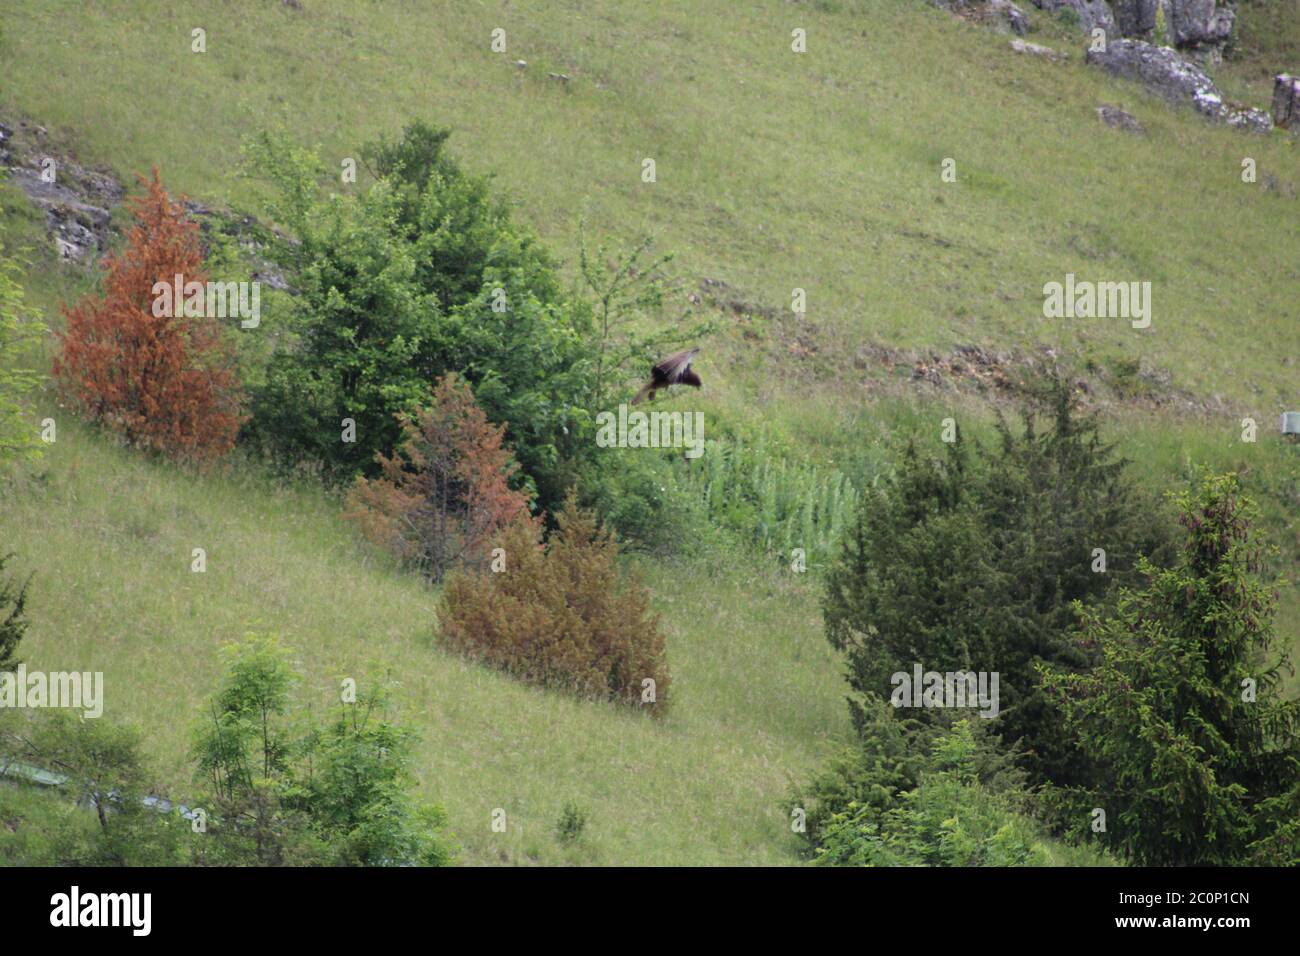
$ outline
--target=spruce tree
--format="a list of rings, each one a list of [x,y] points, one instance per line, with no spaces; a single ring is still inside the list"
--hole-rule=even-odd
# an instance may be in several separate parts
[[[883,489],[863,495],[855,521],[846,530],[840,555],[827,576],[823,613],[828,641],[846,653],[849,682],[857,694],[889,699],[892,675],[920,665],[927,671],[986,671],[1000,674],[1000,732],[1006,741],[1023,743],[1030,773],[1037,782],[1080,783],[1088,777],[1087,761],[1064,735],[1042,694],[1035,665],[1048,662],[1079,673],[1091,666],[1093,654],[1073,637],[1075,600],[1090,606],[1107,606],[1116,584],[1134,583],[1138,555],[1165,556],[1168,537],[1162,524],[1151,520],[1151,506],[1125,473],[1126,463],[1100,436],[1097,417],[1080,413],[1066,383],[1052,377],[1032,399],[1017,431],[999,419],[996,443],[984,448],[959,435],[939,456],[926,455],[914,442],[901,456],[895,475]],[[943,713],[928,709],[909,715],[927,722],[945,721]],[[1105,573],[1093,570],[1098,547],[1106,551]],[[861,730],[861,696],[849,706]]]
[[[1107,811],[1108,833],[1124,855],[1143,865],[1297,864],[1300,857],[1300,702],[1284,698],[1280,679],[1289,666],[1284,649],[1274,646],[1275,588],[1261,579],[1266,553],[1252,529],[1256,511],[1234,476],[1206,476],[1194,490],[1177,496],[1185,536],[1181,558],[1168,570],[1143,561],[1144,586],[1124,593],[1116,613],[1083,612],[1082,640],[1101,654],[1096,670],[1082,674],[1046,668],[1046,688],[1065,713],[1067,727],[1097,763],[1098,785],[1056,793],[1081,822],[1097,807]]]

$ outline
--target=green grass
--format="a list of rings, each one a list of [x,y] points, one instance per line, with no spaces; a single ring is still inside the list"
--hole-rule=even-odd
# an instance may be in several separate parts
[[[796,576],[736,552],[682,563],[633,559],[663,612],[674,679],[673,711],[662,721],[524,686],[437,649],[435,634],[436,592],[359,544],[339,519],[337,504],[317,490],[273,484],[236,465],[226,474],[195,475],[112,446],[100,436],[67,421],[43,462],[4,489],[0,518],[6,548],[19,552],[15,571],[37,570],[30,599],[32,626],[22,652],[36,669],[102,670],[106,676],[106,718],[141,725],[160,791],[182,798],[193,790],[186,750],[196,711],[220,674],[217,647],[252,630],[280,632],[307,678],[299,700],[321,710],[333,700],[342,677],[396,679],[395,715],[422,735],[415,762],[423,794],[445,804],[469,863],[771,864],[797,861],[783,808],[789,781],[803,778],[848,732],[840,668],[821,633],[815,576]],[[1275,441],[1248,446],[1188,428],[1168,431],[1135,425],[1122,445],[1142,479],[1169,488],[1198,461],[1247,469],[1247,485],[1264,506],[1265,529],[1293,564],[1297,546],[1294,511],[1300,474],[1294,449]],[[554,838],[553,824],[569,800],[590,811],[583,840],[567,847]],[[1285,593],[1279,631],[1293,643],[1300,605],[1294,588]],[[497,806],[508,811],[509,833],[492,834],[488,820]],[[207,572],[189,570],[194,547],[206,550]],[[988,424],[972,414],[972,429],[983,433]]]
[[[692,285],[704,276],[723,278],[745,300],[788,313],[792,287],[808,290],[808,330],[824,353],[851,353],[869,340],[912,348],[968,342],[1118,351],[1168,368],[1179,386],[1229,398],[1271,415],[1292,399],[1294,372],[1281,364],[1294,317],[1296,195],[1240,182],[1242,157],[1296,186],[1295,143],[1285,136],[1253,137],[1209,126],[1081,65],[1082,40],[1070,36],[1071,62],[1059,66],[1008,52],[1004,36],[956,20],[915,0],[821,5],[766,0],[717,13],[687,0],[652,5],[598,0],[576,7],[314,1],[299,13],[267,0],[236,0],[220,7],[168,0],[122,0],[89,7],[69,0],[10,3],[0,47],[7,64],[3,107],[37,117],[82,154],[109,161],[124,174],[159,164],[170,187],[211,199],[250,204],[253,186],[237,177],[240,136],[273,125],[315,144],[335,169],[364,142],[418,117],[456,128],[455,150],[476,169],[492,171],[556,249],[573,258],[578,216],[585,211],[598,233],[657,233]],[[1156,315],[1150,330],[1134,331],[1122,320],[1043,319],[1041,286],[1069,272],[1083,278],[1152,281]],[[701,364],[715,390],[740,389],[755,417],[808,396],[806,382],[757,388],[745,347],[718,349]],[[1103,101],[1136,111],[1151,133],[1142,139],[1102,129],[1092,111]],[[789,52],[790,30],[807,28],[809,53]],[[207,29],[207,53],[189,52],[193,27]],[[851,374],[815,388],[853,395]],[[507,30],[507,53],[489,51],[491,29]],[[957,160],[958,183],[939,181],[944,157]],[[641,183],[641,159],[656,159],[658,182]],[[1040,15],[1050,39],[1066,44],[1059,27]]]
[[[124,177],[158,163],[168,186],[213,201],[255,207],[255,186],[237,175],[239,137],[269,124],[319,147],[332,165],[416,117],[454,127],[454,150],[472,170],[489,171],[561,257],[576,259],[578,216],[600,234],[656,233],[689,287],[719,277],[729,330],[707,344],[700,362],[709,421],[764,428],[820,467],[863,475],[879,468],[903,434],[935,435],[947,414],[987,436],[992,410],[983,399],[919,390],[857,358],[867,344],[919,350],[972,342],[1000,349],[1054,346],[1068,359],[1165,367],[1175,387],[1229,403],[1214,416],[1111,407],[1112,430],[1154,491],[1178,486],[1201,463],[1244,470],[1286,571],[1300,562],[1300,451],[1275,437],[1277,411],[1295,406],[1296,150],[1293,140],[1218,130],[1083,67],[1080,41],[1039,15],[1040,38],[1072,53],[1062,66],[1008,53],[1004,36],[962,24],[916,0],[810,5],[764,0],[720,13],[693,1],[649,5],[615,0],[523,10],[512,5],[310,0],[299,13],[270,0],[109,2],[89,8],[66,0],[12,0],[0,24],[0,114],[32,116],[85,162],[109,162]],[[636,559],[664,615],[676,697],[663,722],[525,686],[439,651],[433,634],[437,594],[358,545],[320,490],[270,484],[242,465],[205,477],[151,462],[74,425],[46,389],[37,412],[59,420],[59,441],[27,478],[0,491],[0,543],[36,574],[25,655],[34,667],[105,671],[108,718],[142,724],[160,788],[180,798],[192,791],[185,751],[195,711],[218,677],[217,645],[250,630],[279,631],[308,677],[301,701],[324,708],[342,676],[364,677],[376,666],[398,680],[396,715],[422,734],[415,766],[424,794],[445,804],[468,863],[753,864],[796,862],[784,796],[848,731],[839,666],[821,635],[816,586],[740,552],[675,564]],[[23,285],[56,329],[58,306],[93,284],[93,275],[53,261],[38,216],[12,186],[0,185],[0,239],[30,263]],[[1081,278],[1152,281],[1156,313],[1150,330],[1133,331],[1124,320],[1045,320],[1040,288],[1069,271]],[[1150,132],[1140,139],[1100,128],[1092,109],[1104,101],[1135,111]],[[1222,68],[1237,95],[1259,93],[1258,56]],[[553,827],[570,801],[589,815],[581,840],[561,846]],[[1278,629],[1290,645],[1300,640],[1300,589],[1284,591]],[[1291,190],[1240,183],[1244,155]],[[794,286],[808,290],[807,318],[787,313]],[[1239,442],[1241,416],[1260,421],[1260,443]],[[792,27],[808,29],[809,54],[788,52]],[[208,53],[188,52],[193,26],[207,28]],[[507,29],[508,53],[488,51],[494,26]],[[191,548],[207,549],[207,573],[189,572]],[[939,181],[942,158],[957,159],[958,183]],[[642,157],[656,158],[658,183],[640,182]],[[510,831],[492,834],[490,812],[506,809]]]
[[[185,752],[196,711],[219,677],[218,645],[249,631],[277,631],[294,650],[306,680],[299,699],[321,710],[337,699],[338,680],[350,675],[363,683],[373,671],[396,679],[395,715],[423,736],[414,765],[425,794],[445,804],[469,862],[563,862],[568,858],[550,831],[567,800],[590,809],[581,850],[588,861],[606,864],[772,864],[795,859],[782,802],[791,776],[807,773],[847,725],[838,666],[822,637],[811,583],[742,566],[643,566],[664,617],[674,681],[672,713],[663,721],[535,689],[442,652],[434,644],[436,593],[363,551],[320,492],[290,490],[235,475],[196,476],[110,446],[87,431],[66,425],[35,476],[6,489],[0,507],[5,546],[20,552],[14,570],[37,569],[29,602],[32,625],[22,651],[32,668],[104,671],[107,719],[142,725],[161,789],[180,798],[193,790]],[[492,834],[489,815],[497,806],[508,811],[509,833]],[[207,572],[191,572],[191,548],[206,549]]]

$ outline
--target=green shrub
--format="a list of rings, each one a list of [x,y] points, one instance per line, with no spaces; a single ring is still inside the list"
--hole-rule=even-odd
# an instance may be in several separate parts
[[[851,802],[827,821],[816,850],[819,865],[894,866],[1014,866],[1045,865],[1051,861],[1038,827],[1017,812],[1012,796],[992,790],[980,781],[979,767],[981,746],[969,720],[961,720],[934,741],[931,752],[920,768],[916,784],[886,804]]]
[[[600,450],[600,455],[583,463],[577,481],[581,504],[594,510],[604,524],[616,532],[621,543],[629,549],[642,550],[661,557],[694,553],[708,534],[708,520],[700,502],[688,487],[683,487],[683,469],[675,464],[672,456],[649,449],[609,448]]]
[[[18,646],[29,624],[25,617],[26,601],[26,593],[31,578],[19,585],[9,578],[0,576],[0,671],[12,670],[19,662],[16,656]],[[0,574],[4,571],[5,565],[14,555],[0,555]]]
[[[570,800],[564,806],[554,828],[558,842],[564,843],[573,843],[578,841],[582,838],[588,819],[587,812]]]
[[[791,795],[794,803],[804,809],[806,825],[805,838],[812,847],[819,844],[833,817],[848,813],[850,806],[879,815],[897,805],[900,795],[916,788],[933,762],[935,748],[951,730],[943,725],[914,720],[875,697],[862,698],[859,713],[861,732],[852,746],[844,749]],[[1025,781],[1025,772],[1016,766],[1017,754],[1006,750],[988,721],[976,720],[968,730],[972,745],[963,760],[975,779],[984,789],[997,794],[1021,794]]]
[[[1078,11],[1072,7],[1062,6],[1056,9],[1054,15],[1063,25],[1072,30],[1076,30],[1080,28],[1080,19]]]

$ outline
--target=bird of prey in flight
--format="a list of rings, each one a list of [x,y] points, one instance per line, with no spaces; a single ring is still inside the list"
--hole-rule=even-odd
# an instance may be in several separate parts
[[[700,348],[692,348],[665,357],[652,368],[650,381],[645,384],[632,400],[633,406],[646,399],[653,400],[657,391],[676,384],[685,384],[699,389],[702,385],[700,378],[691,367],[694,357],[700,352]]]

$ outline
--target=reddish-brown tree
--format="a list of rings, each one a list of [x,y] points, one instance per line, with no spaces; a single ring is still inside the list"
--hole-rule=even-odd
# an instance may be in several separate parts
[[[593,513],[578,508],[572,491],[557,519],[558,531],[542,546],[540,521],[515,521],[496,539],[504,562],[488,570],[458,570],[448,578],[439,622],[444,645],[532,683],[562,687],[585,697],[611,700],[647,710],[654,717],[665,713],[671,681],[659,615],[651,611],[651,592],[639,581],[621,576],[617,560],[617,543],[612,533],[599,527]]]
[[[374,480],[359,478],[349,495],[346,517],[357,522],[366,538],[394,551],[401,559],[418,564],[431,579],[439,579],[454,562],[482,563],[492,538],[512,521],[528,516],[531,498],[526,492],[512,489],[508,481],[518,468],[510,448],[503,443],[504,426],[492,424],[475,400],[470,387],[451,373],[436,381],[429,406],[412,415],[401,415],[403,441],[393,457],[375,456],[383,472]]]
[[[146,194],[130,200],[135,221],[122,254],[106,256],[103,295],[88,294],[74,308],[64,310],[68,323],[53,370],[65,398],[84,415],[118,432],[129,444],[186,459],[211,460],[232,448],[241,422],[241,394],[231,346],[217,318],[154,314],[155,283],[172,283],[179,274],[185,283],[206,281],[197,225],[187,220],[182,203],[170,200],[154,167],[151,180],[139,177]]]

